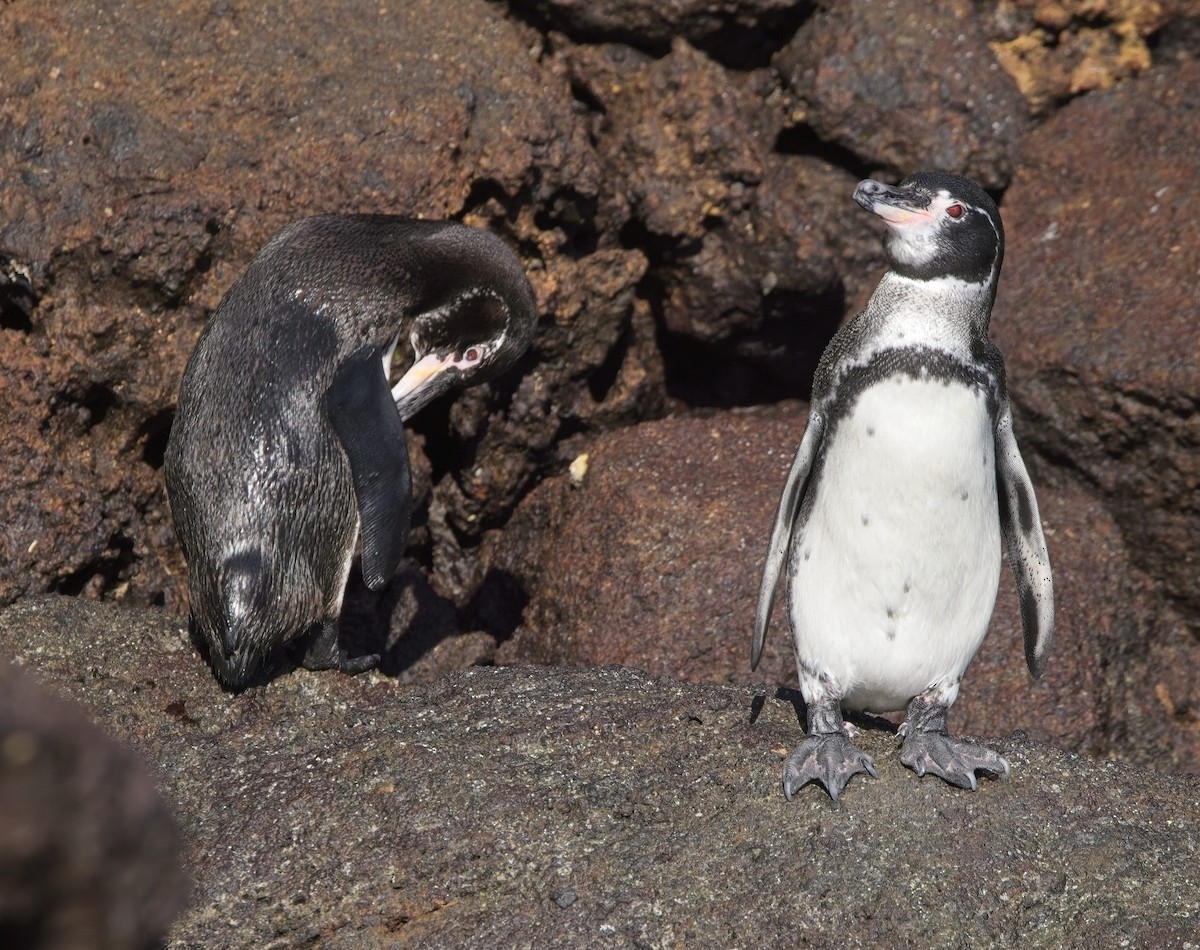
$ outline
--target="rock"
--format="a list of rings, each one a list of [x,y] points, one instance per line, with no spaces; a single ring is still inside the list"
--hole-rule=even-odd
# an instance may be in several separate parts
[[[597,666],[615,663],[696,682],[796,684],[796,673],[781,592],[761,665],[752,674],[747,658],[766,543],[787,471],[804,428],[804,413],[764,412],[654,421],[601,437],[589,446],[587,474],[577,486],[568,475],[546,480],[524,501],[504,533],[485,546],[483,561],[493,580],[483,586],[498,635],[516,628],[497,653],[497,661]],[[1186,767],[1200,751],[1189,718],[1154,708],[1164,688],[1186,710],[1185,672],[1156,668],[1142,646],[1148,641],[1187,642],[1186,632],[1163,604],[1149,579],[1133,567],[1117,526],[1094,495],[1078,488],[1037,485],[1056,578],[1056,641],[1044,680],[1034,684],[1025,668],[1021,625],[1011,575],[1005,567],[991,632],[967,677],[950,721],[957,730],[996,735],[1020,729],[1032,738],[1162,768]],[[502,620],[504,602],[521,615]]]
[[[677,39],[683,39],[723,63],[742,66],[765,58],[779,46],[781,36],[788,36],[810,5],[790,0],[687,0],[599,0],[587,3],[576,0],[508,0],[512,8],[582,43],[619,42],[648,51],[661,53]]]
[[[1035,4],[999,3],[990,13],[990,45],[1002,67],[1012,76],[1035,113],[1044,114],[1054,106],[1084,92],[1109,87],[1150,67],[1152,56],[1147,39],[1180,14],[1155,0],[1096,6],[1087,0],[1053,0]]]
[[[987,43],[987,36],[975,6],[965,0],[933,6],[913,0],[878,5],[866,0],[856,0],[816,11],[773,60],[800,101],[804,121],[822,139],[849,151],[867,167],[883,169],[901,177],[921,168],[941,168],[971,177],[988,189],[1003,189],[1011,178],[1015,150],[1029,125],[1028,108],[1014,81],[1000,67]]]
[[[183,909],[186,887],[179,855],[180,835],[142,762],[87,721],[75,705],[49,695],[26,672],[0,661],[0,857],[0,934],[5,946],[29,950],[71,947],[132,948],[159,946],[175,916]]]
[[[796,674],[790,645],[783,636],[771,638],[756,678],[749,670],[750,632],[765,546],[782,486],[807,416],[794,410],[782,413],[727,414],[710,418],[665,419],[613,432],[588,445],[588,471],[577,487],[568,475],[545,480],[522,504],[502,535],[490,538],[481,560],[487,571],[516,581],[528,596],[520,626],[499,651],[498,662],[531,662],[595,666],[616,663],[694,681],[746,682],[754,678],[790,683]]]
[[[1147,773],[1012,738],[995,744],[1013,763],[1013,777],[968,794],[934,779],[919,780],[898,763],[898,739],[885,727],[866,728],[859,741],[877,760],[879,779],[855,779],[836,806],[813,787],[786,803],[780,788],[781,760],[801,735],[792,693],[740,686],[695,685],[624,669],[476,668],[425,686],[401,687],[372,673],[358,678],[297,672],[239,697],[223,693],[186,649],[182,626],[163,611],[123,609],[63,598],[26,601],[0,613],[0,650],[21,658],[42,682],[86,704],[101,723],[153,761],[180,821],[196,885],[192,905],[172,930],[168,946],[226,948],[319,943],[329,947],[741,944],[749,933],[822,947],[845,946],[847,933],[865,945],[1005,946],[1033,934],[1045,945],[1178,944],[1192,938],[1200,903],[1192,880],[1200,833],[1197,778]]]
[[[672,388],[689,401],[725,405],[795,394],[795,354],[814,363],[843,310],[842,287],[826,235],[833,208],[846,210],[855,184],[848,175],[832,190],[825,187],[831,176],[819,158],[777,155],[773,148],[776,131],[758,74],[746,81],[716,64],[682,40],[675,40],[668,55],[654,61],[623,46],[580,47],[563,54],[570,74],[594,105],[593,134],[601,159],[630,203],[630,210],[651,260],[647,281],[661,315],[663,352],[677,365]],[[744,387],[736,374],[754,378],[754,386]]]
[[[1200,249],[1193,226],[1200,210],[1189,164],[1200,125],[1186,90],[1200,79],[1200,62],[1153,69],[1142,78],[1073,101],[1027,137],[1019,171],[1002,207],[1010,243],[994,321],[996,338],[1008,357],[1012,384],[1020,407],[1022,436],[1042,481],[1075,479],[1100,490],[1119,527],[1135,564],[1162,585],[1193,630],[1200,628],[1196,538],[1200,536],[1200,403],[1195,394],[1200,392],[1200,326],[1195,319],[1196,274],[1200,271]],[[1200,706],[1200,683],[1195,676],[1170,704],[1181,711]],[[1172,649],[1161,658],[1165,670],[1183,657]],[[1194,641],[1187,652],[1186,669],[1197,669]],[[1088,160],[1068,160],[1067,150]]]

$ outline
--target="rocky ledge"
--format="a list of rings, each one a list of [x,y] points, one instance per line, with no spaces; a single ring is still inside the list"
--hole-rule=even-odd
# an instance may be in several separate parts
[[[1200,847],[1200,780],[1089,759],[1015,737],[994,742],[1013,763],[1012,777],[970,794],[909,773],[898,762],[898,743],[888,723],[866,723],[860,740],[880,767],[878,780],[855,779],[837,804],[813,787],[786,803],[778,783],[782,758],[799,738],[796,695],[769,686],[698,686],[625,668],[474,668],[426,685],[403,685],[377,674],[354,678],[296,671],[238,698],[222,692],[189,645],[185,627],[164,611],[46,598],[25,601],[0,613],[0,648],[50,691],[73,699],[112,736],[130,744],[148,761],[183,831],[182,862],[195,881],[190,904],[169,933],[170,947],[623,946],[1182,946],[1194,935],[1200,900],[1194,857]],[[169,832],[154,825],[127,831],[132,842]],[[0,725],[12,714],[8,691],[0,699]],[[26,699],[25,715],[58,699]]]

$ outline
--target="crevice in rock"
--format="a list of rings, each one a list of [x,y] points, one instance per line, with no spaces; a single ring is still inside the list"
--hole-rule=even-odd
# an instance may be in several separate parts
[[[591,373],[586,381],[591,399],[598,404],[603,403],[608,396],[619,375],[634,340],[634,330],[632,324],[628,324],[606,355],[602,363]]]
[[[775,152],[785,155],[813,157],[844,170],[860,179],[871,177],[877,171],[850,150],[839,145],[821,139],[810,126],[802,123],[783,127],[779,132],[774,143]]]
[[[809,0],[804,0],[785,10],[763,15],[759,22],[751,27],[731,22],[704,38],[697,38],[695,45],[709,57],[730,70],[749,71],[767,67],[776,53],[788,44],[811,12],[814,4]]]
[[[514,220],[523,201],[521,196],[510,195],[497,180],[486,178],[481,178],[474,181],[464,201],[460,213],[454,217],[460,220],[471,213],[485,216],[491,221],[503,221],[510,222]]]
[[[86,434],[104,422],[113,408],[120,404],[121,398],[112,387],[102,382],[89,382],[80,389],[73,386],[54,395],[50,401],[50,414],[42,421],[41,430],[44,435],[57,425],[66,425],[70,431]]]
[[[557,190],[534,214],[534,223],[543,231],[561,230],[565,237],[557,248],[560,253],[573,260],[578,260],[595,252],[599,244],[599,235],[595,226],[598,204],[596,197],[581,194],[573,188],[567,187]]]
[[[51,588],[53,592],[73,596],[83,595],[101,597],[112,593],[124,583],[127,572],[136,559],[133,541],[121,532],[116,532],[111,536],[104,552],[98,557],[84,564],[75,570],[55,580]]]
[[[716,17],[700,15],[680,18],[671,31],[652,18],[648,23],[631,25],[590,25],[580,22],[570,22],[570,15],[555,16],[552,5],[532,0],[511,0],[506,4],[510,15],[548,39],[555,33],[563,34],[574,44],[587,45],[608,43],[623,44],[657,58],[668,55],[673,37],[682,37],[725,68],[748,71],[768,66],[773,56],[788,43],[813,9],[812,0],[802,0],[785,9],[757,14],[750,10],[740,15],[735,3],[722,23],[715,23]]]
[[[36,308],[38,300],[27,268],[4,255],[0,255],[0,329],[8,329],[29,334],[33,329],[32,314]]]
[[[139,428],[138,435],[142,445],[142,460],[155,470],[160,470],[163,466],[170,433],[174,417],[174,409],[164,409],[147,418]]]
[[[482,629],[495,638],[498,643],[502,643],[513,636],[522,623],[525,610],[531,599],[529,594],[519,579],[508,571],[492,568],[487,571],[463,613],[469,622],[468,627]]]
[[[659,328],[659,345],[663,359],[668,395],[697,408],[727,408],[775,403],[785,399],[810,398],[812,379],[821,353],[835,332],[845,306],[841,286],[820,298],[775,291],[762,301],[766,318],[758,329],[716,341],[708,342]]]
[[[664,366],[666,394],[693,407],[714,409],[766,404],[790,398],[809,398],[813,373],[822,350],[835,333],[845,309],[845,292],[840,282],[825,294],[813,296],[778,289],[765,295],[759,306],[762,318],[759,328],[710,342],[670,330],[664,325],[663,308],[672,271],[685,267],[687,258],[700,250],[694,241],[676,241],[652,233],[636,218],[627,223],[620,234],[623,246],[641,250],[651,263],[637,288],[639,296],[649,304],[658,330],[657,339]]]
[[[1200,15],[1174,20],[1147,38],[1146,42],[1155,63],[1200,57]]]

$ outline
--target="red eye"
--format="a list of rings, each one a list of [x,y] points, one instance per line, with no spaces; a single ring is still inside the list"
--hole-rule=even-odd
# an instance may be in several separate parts
[[[965,207],[960,204],[954,204],[946,207],[946,213],[952,218],[957,219],[963,216],[966,210]]]
[[[464,354],[464,361],[472,364],[478,362],[482,357],[482,351],[477,347],[469,347]]]

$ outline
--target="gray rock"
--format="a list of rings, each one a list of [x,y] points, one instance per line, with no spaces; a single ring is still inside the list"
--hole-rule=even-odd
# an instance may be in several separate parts
[[[281,947],[317,943],[327,947],[635,945],[841,947],[851,945],[999,946],[1178,945],[1192,937],[1200,903],[1193,870],[1200,837],[1196,778],[1150,774],[1016,739],[996,743],[1014,765],[1013,776],[970,794],[911,774],[898,763],[898,739],[884,727],[866,729],[860,742],[879,765],[879,780],[853,782],[837,805],[812,787],[787,804],[779,787],[782,758],[801,736],[793,695],[765,687],[695,686],[626,669],[476,668],[426,686],[404,687],[375,674],[354,678],[298,672],[236,698],[221,692],[186,643],[182,624],[161,611],[121,609],[67,598],[24,601],[0,614],[0,649],[19,658],[42,682],[84,703],[105,729],[136,746],[153,764],[183,829],[197,892],[168,944],[177,948]]]

